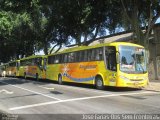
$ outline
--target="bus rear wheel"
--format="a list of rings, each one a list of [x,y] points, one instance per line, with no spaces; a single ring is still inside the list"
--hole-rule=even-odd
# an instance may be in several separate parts
[[[59,75],[58,78],[58,82],[60,85],[63,84],[62,75]]]
[[[102,77],[98,76],[99,77],[96,77],[95,81],[95,85],[96,89],[102,90],[103,88],[104,90],[104,86]]]
[[[26,77],[26,73],[24,73],[24,79],[28,78]]]
[[[39,79],[39,76],[37,72],[36,74],[36,81],[40,80]]]

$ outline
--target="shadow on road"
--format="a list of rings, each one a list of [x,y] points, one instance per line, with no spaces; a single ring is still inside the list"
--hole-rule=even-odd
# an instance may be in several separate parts
[[[8,85],[6,83],[14,85],[20,84],[31,83],[38,85],[36,84],[40,85],[44,85],[49,83],[54,84],[56,84],[60,86],[58,83],[59,82],[48,80],[41,80],[43,79],[38,80],[38,81],[32,78],[30,78],[26,80],[22,78],[11,78],[7,77],[9,78],[1,78],[0,81],[0,86],[4,85]],[[122,87],[113,87],[107,86],[102,90],[99,91],[105,91],[120,92],[135,91],[139,91],[143,89],[134,88]],[[78,87],[90,89],[96,89],[95,86],[91,85],[89,85],[78,83],[71,83],[63,82],[64,85]],[[59,93],[54,93],[57,94]]]
[[[22,84],[31,83],[35,84],[42,85],[48,84],[49,83],[43,80],[42,82],[42,80],[36,81],[35,79],[31,78],[27,79],[19,78],[14,78],[8,77],[4,78],[0,77],[0,86],[3,86],[8,84],[15,85]]]
[[[105,91],[118,92],[124,92],[127,91],[125,92],[130,91],[140,91],[141,89],[134,88],[122,87],[117,87],[105,86],[103,90],[99,90],[101,91]],[[81,87],[91,89],[96,89],[94,85],[88,85],[76,83],[66,83],[64,84],[70,86]]]
[[[127,91],[125,92],[130,91],[139,91],[143,89],[134,88],[122,87],[117,87],[105,86],[103,90],[99,90],[101,91],[105,91],[120,92],[124,92]],[[83,88],[92,89],[96,89],[94,85],[90,85],[79,83],[73,83],[63,82],[63,85],[71,86]],[[42,80],[40,81],[44,83],[49,83],[58,84],[58,82],[49,80],[44,80],[46,81]]]

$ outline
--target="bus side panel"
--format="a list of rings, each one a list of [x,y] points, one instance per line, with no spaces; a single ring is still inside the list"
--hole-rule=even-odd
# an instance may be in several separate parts
[[[24,71],[25,67],[26,66],[20,66],[19,71],[19,75],[20,77],[24,77],[25,69]]]
[[[91,61],[93,62],[88,62],[72,63],[62,64],[60,67],[60,72],[63,76],[63,81],[70,82],[84,83],[89,84],[94,84],[95,76],[98,74],[103,74],[105,69],[104,68],[104,62]]]
[[[20,76],[19,72],[19,68],[16,68],[16,77],[19,77]]]
[[[46,79],[46,71],[44,70],[39,70],[39,72],[38,72],[40,76],[41,79]]]
[[[11,76],[16,76],[16,67],[12,67],[10,68],[11,72]]]
[[[36,74],[40,75],[37,73],[39,73],[38,68],[36,65],[34,66],[26,66],[26,69],[25,69],[27,77],[36,78]]]
[[[46,75],[47,73],[47,79],[54,80],[58,81],[58,75],[61,74],[63,78],[63,81],[68,82],[72,82],[88,84],[93,84],[95,83],[95,79],[96,75],[100,75],[102,77],[104,84],[104,85],[109,86],[114,86],[116,85],[116,81],[117,80],[113,81],[113,78],[117,77],[116,76],[116,72],[111,71],[107,70],[105,65],[104,62],[105,61],[94,61],[90,62],[87,62],[73,63],[57,64],[47,65],[47,70]]]
[[[6,72],[8,77],[9,76],[15,76],[16,72],[16,67],[9,67],[11,66],[7,67]]]
[[[60,73],[60,69],[59,71],[60,67],[59,69],[60,64],[49,64],[48,66],[47,64],[46,77],[47,79],[54,80],[58,81],[58,74]]]

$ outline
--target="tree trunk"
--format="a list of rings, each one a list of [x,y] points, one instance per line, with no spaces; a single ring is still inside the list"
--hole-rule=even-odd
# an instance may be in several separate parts
[[[48,47],[47,43],[44,43],[44,54],[47,55],[48,55]]]
[[[81,44],[81,36],[79,34],[76,39],[76,45],[77,43],[79,47]]]

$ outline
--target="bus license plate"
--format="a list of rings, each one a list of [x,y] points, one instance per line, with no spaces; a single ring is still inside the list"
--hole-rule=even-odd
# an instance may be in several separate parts
[[[134,85],[137,86],[138,86],[139,82],[135,82]]]

